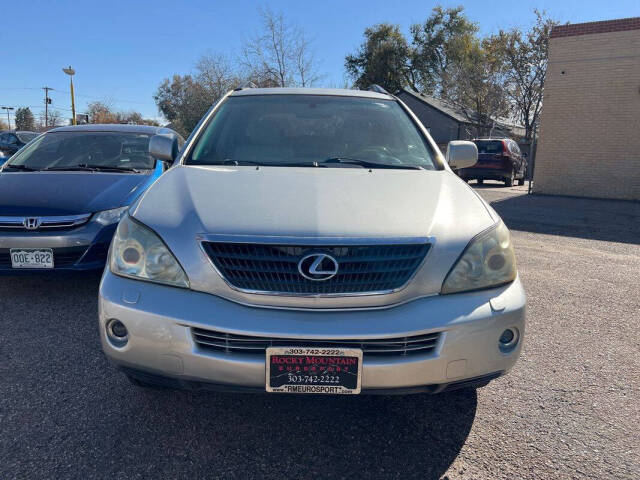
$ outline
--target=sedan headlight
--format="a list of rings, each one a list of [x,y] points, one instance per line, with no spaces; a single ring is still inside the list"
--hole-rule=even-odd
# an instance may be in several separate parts
[[[514,251],[509,232],[504,223],[500,223],[488,231],[481,234],[472,240],[447,276],[443,284],[442,293],[445,294],[493,287],[508,283],[514,280],[516,276],[516,264]]]
[[[109,264],[111,271],[115,274],[133,278],[182,287],[188,288],[189,284],[186,274],[174,256],[163,242],[153,231],[126,215],[121,221],[118,226],[111,246]]]
[[[122,207],[103,211],[102,211],[95,214],[94,220],[99,223],[103,225],[109,225],[118,222],[128,210],[129,206]]]

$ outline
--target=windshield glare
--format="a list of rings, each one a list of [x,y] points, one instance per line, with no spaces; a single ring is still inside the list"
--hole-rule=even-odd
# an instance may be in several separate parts
[[[149,154],[148,149],[150,136],[145,134],[113,132],[84,132],[54,132],[44,134],[13,157],[7,166],[22,165],[30,169],[39,170],[50,168],[61,169],[67,167],[73,168],[80,165],[140,169],[152,169],[156,162]]]
[[[395,101],[370,98],[310,95],[248,95],[228,98],[220,107],[200,137],[185,164],[206,165],[236,162],[269,166],[278,164],[310,166],[335,157],[350,160],[358,160],[385,165],[418,166],[428,169],[435,169],[433,153],[417,128],[399,104]]]

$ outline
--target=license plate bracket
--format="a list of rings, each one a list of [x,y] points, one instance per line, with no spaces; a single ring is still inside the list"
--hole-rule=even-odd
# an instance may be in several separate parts
[[[13,269],[31,269],[35,268],[44,269],[50,269],[54,268],[54,257],[52,249],[48,248],[10,248],[10,255]]]
[[[328,394],[359,394],[361,390],[362,366],[362,349],[343,348],[269,347],[266,350],[266,391],[274,393],[305,393]]]

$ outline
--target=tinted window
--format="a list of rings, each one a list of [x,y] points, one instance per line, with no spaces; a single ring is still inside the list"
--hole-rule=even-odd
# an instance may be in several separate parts
[[[341,157],[388,165],[408,165],[434,169],[433,154],[421,134],[403,109],[395,101],[353,97],[307,95],[254,95],[231,97],[222,104],[200,137],[185,164],[214,164],[227,161],[252,162],[267,165],[280,163],[309,164],[335,157]]]
[[[498,140],[477,141],[473,142],[477,145],[479,155],[480,154],[503,154],[503,145],[502,141]]]
[[[141,169],[150,169],[154,167],[156,161],[148,154],[149,135],[143,134],[112,132],[57,132],[44,134],[12,158],[10,165],[24,165],[33,169],[39,169],[53,167],[71,167],[84,164],[108,167],[121,167]]]

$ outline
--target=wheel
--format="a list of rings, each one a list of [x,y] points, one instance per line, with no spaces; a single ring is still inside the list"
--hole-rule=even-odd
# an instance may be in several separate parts
[[[480,178],[478,179],[477,180],[477,184],[482,185],[484,183],[484,179]]]
[[[518,185],[522,186],[523,185],[525,184],[525,179],[523,176],[523,178],[518,180]]]
[[[508,187],[512,187],[514,183],[515,177],[515,172],[516,171],[512,170],[509,177],[505,179],[505,186]]]

